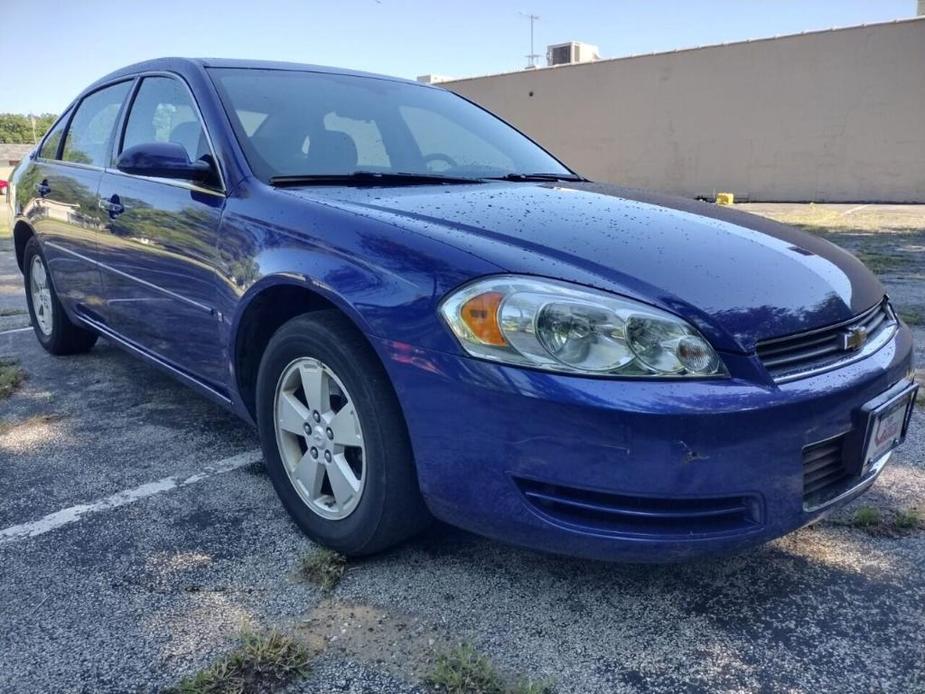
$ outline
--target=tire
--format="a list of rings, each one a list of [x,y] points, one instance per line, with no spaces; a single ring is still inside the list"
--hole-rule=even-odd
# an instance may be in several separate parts
[[[97,333],[78,326],[71,322],[64,310],[56,293],[43,251],[36,237],[31,237],[24,248],[24,280],[28,309],[35,335],[44,349],[53,355],[67,355],[87,352],[93,347],[98,338]],[[45,288],[41,292],[34,291],[33,279]]]
[[[311,539],[347,556],[371,555],[400,543],[424,529],[431,521],[419,488],[411,446],[397,397],[384,369],[363,335],[338,312],[326,310],[298,316],[285,323],[272,337],[262,357],[257,380],[257,420],[264,456],[271,481],[290,516]],[[359,446],[342,445],[347,438],[349,443],[362,442]],[[351,479],[350,489],[344,487],[344,479]],[[360,484],[360,491],[355,493],[353,482]],[[325,426],[329,421],[338,433]],[[345,489],[350,496],[337,494]]]

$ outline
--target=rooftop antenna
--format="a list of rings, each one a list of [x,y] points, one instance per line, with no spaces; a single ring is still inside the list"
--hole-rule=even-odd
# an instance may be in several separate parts
[[[526,56],[528,60],[527,69],[532,69],[536,68],[536,62],[540,55],[535,53],[534,42],[534,23],[541,18],[538,15],[530,14],[523,12],[519,12],[520,15],[526,18],[530,21],[530,53]]]

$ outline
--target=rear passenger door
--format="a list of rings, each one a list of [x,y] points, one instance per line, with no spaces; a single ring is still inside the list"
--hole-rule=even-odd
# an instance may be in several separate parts
[[[220,338],[220,316],[215,308],[219,282],[217,246],[219,225],[226,198],[219,173],[211,184],[128,175],[112,166],[103,177],[99,193],[100,204],[108,207],[99,249],[106,300],[102,308],[109,326],[124,338],[184,372],[223,391],[229,377]],[[197,106],[187,85],[176,76],[159,74],[142,77],[131,100],[114,159],[125,149],[145,143],[170,141],[184,146],[191,161],[206,159],[215,166],[215,158]]]
[[[101,280],[99,268],[95,263],[97,244],[104,222],[98,205],[97,194],[104,167],[108,165],[115,125],[131,86],[130,80],[101,88],[85,96],[78,105],[57,123],[45,140],[27,177],[32,189],[33,203],[27,213],[41,240],[56,291],[68,308],[87,316],[96,317],[95,308],[101,301]]]

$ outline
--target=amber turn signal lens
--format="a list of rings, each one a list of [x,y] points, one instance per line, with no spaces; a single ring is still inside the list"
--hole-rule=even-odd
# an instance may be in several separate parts
[[[486,292],[470,299],[463,304],[460,310],[460,316],[462,320],[476,338],[483,344],[497,346],[506,346],[507,342],[502,333],[498,321],[498,310],[504,297],[501,292]]]

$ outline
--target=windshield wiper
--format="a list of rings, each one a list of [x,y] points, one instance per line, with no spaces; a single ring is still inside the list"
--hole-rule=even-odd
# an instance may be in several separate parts
[[[355,171],[347,174],[315,174],[275,176],[270,178],[270,184],[276,186],[325,185],[353,185],[358,186],[373,185],[463,184],[480,183],[482,179],[474,178],[468,178],[405,172],[385,172]]]
[[[510,173],[503,176],[491,177],[486,177],[486,180],[491,180],[514,181],[516,182],[523,181],[583,181],[587,179],[571,174],[541,173]]]

